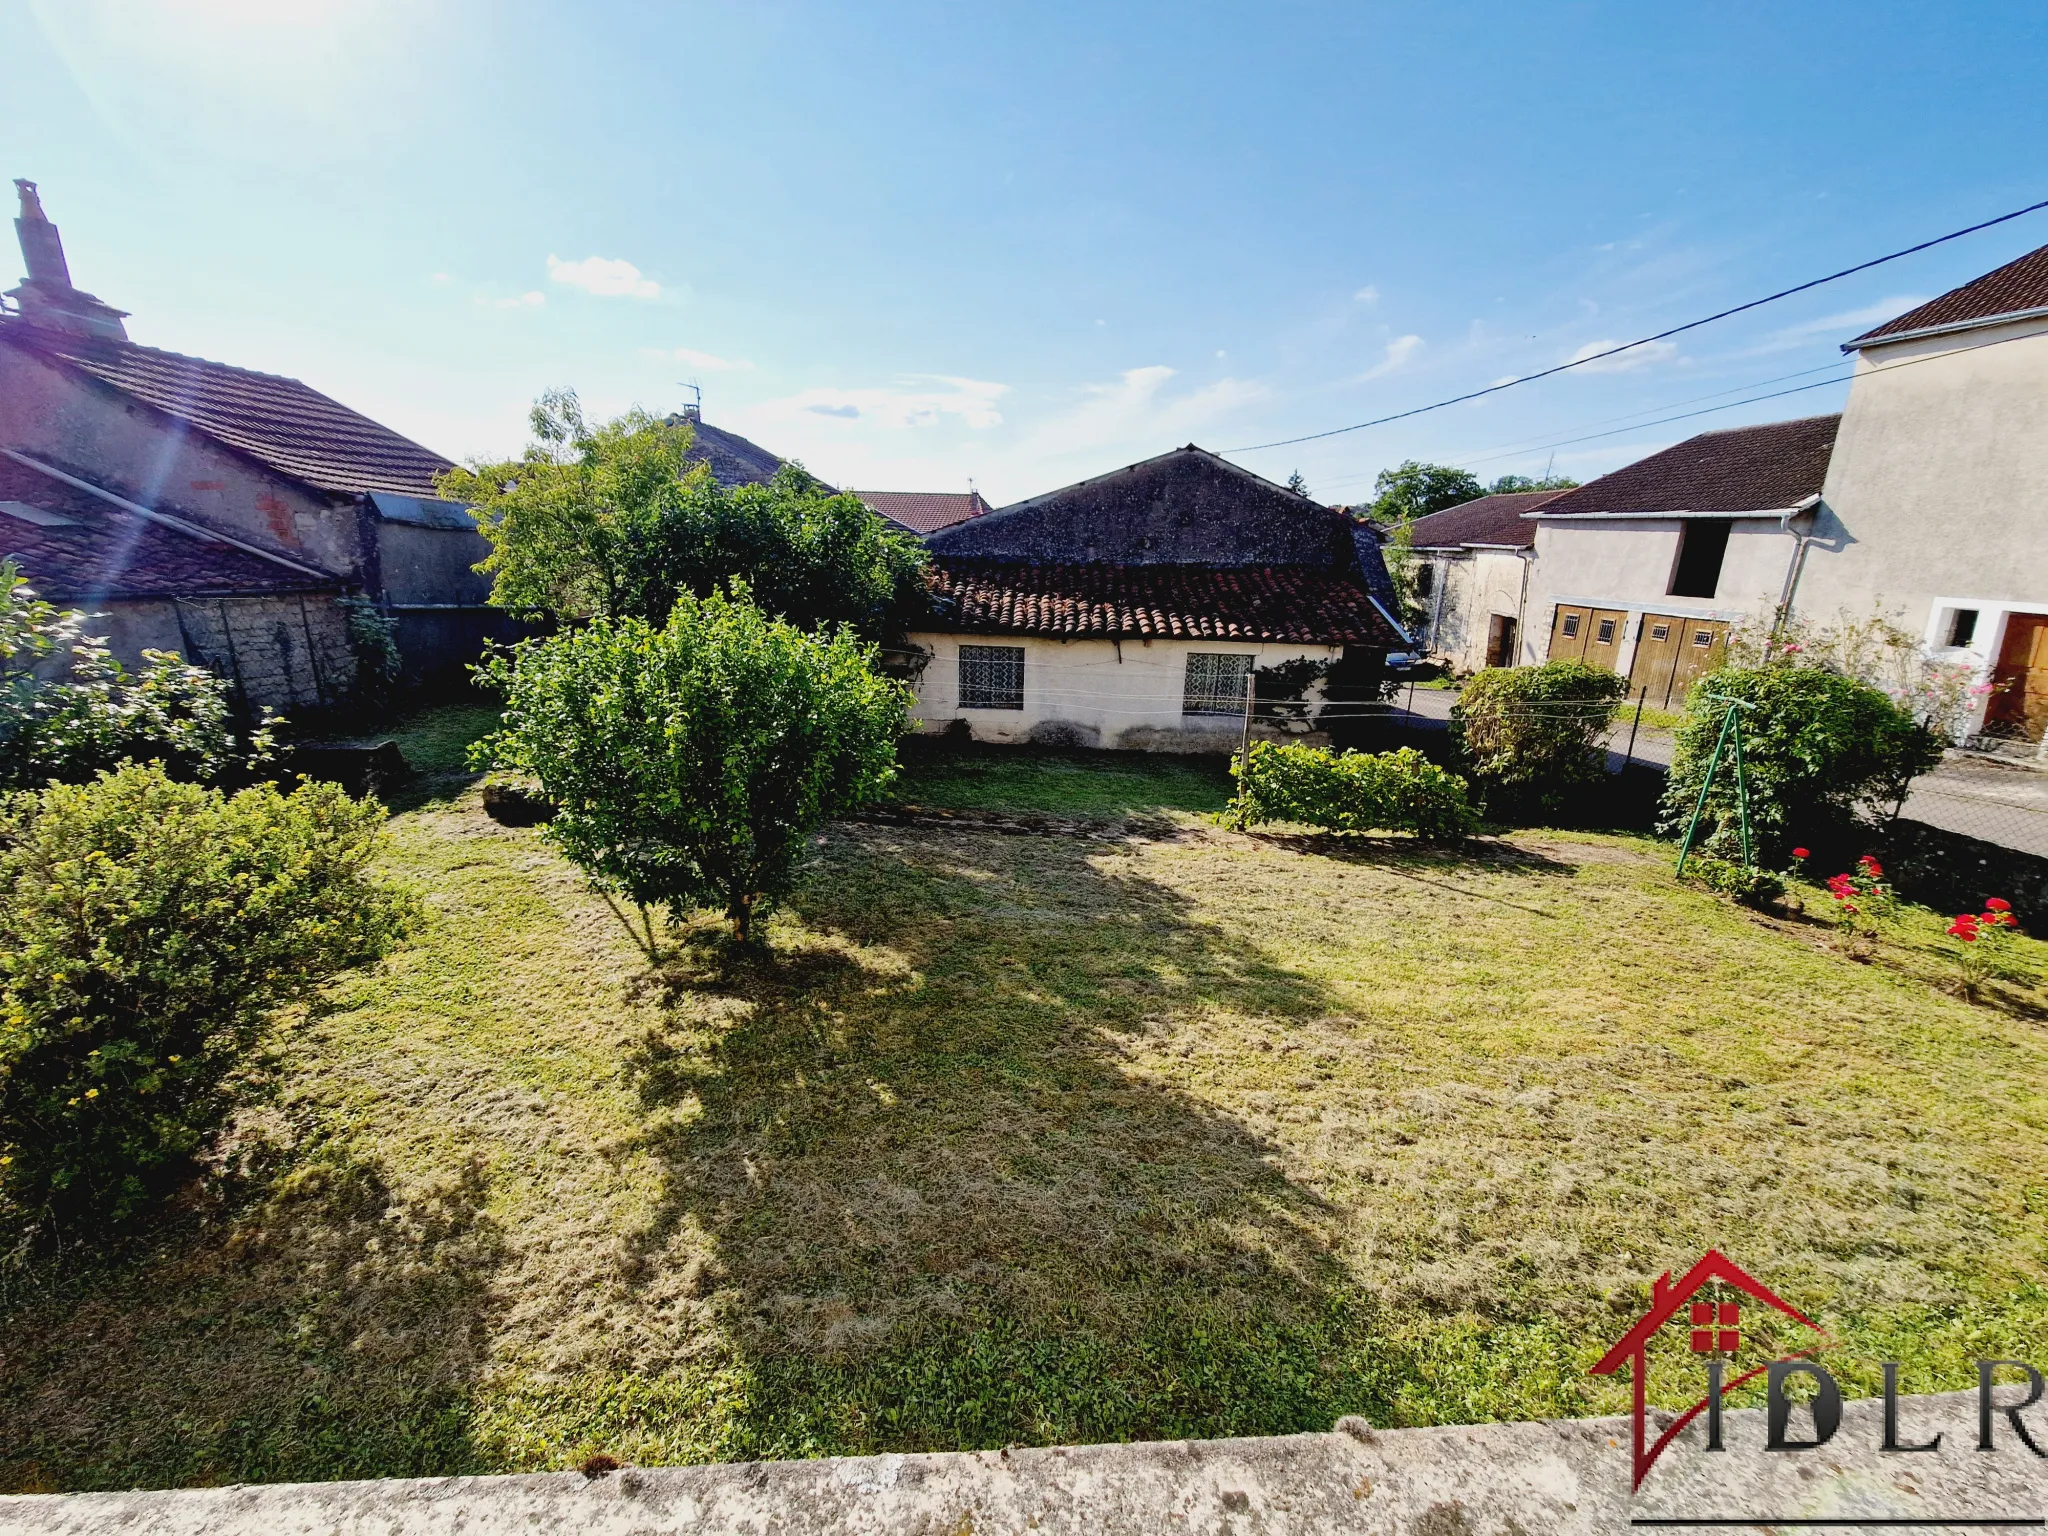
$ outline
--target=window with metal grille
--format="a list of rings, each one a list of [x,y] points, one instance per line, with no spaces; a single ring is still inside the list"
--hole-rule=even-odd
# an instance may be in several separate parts
[[[1605,645],[1613,643],[1615,635],[1616,623],[1611,619],[1601,619],[1598,624],[1595,637],[1596,643]]]
[[[1183,713],[1193,715],[1214,714],[1241,715],[1245,706],[1247,683],[1255,657],[1245,654],[1211,653],[1189,653],[1187,657]]]
[[[1713,631],[1702,629],[1694,632],[1693,643],[1694,647],[1704,649],[1711,648],[1714,640]]]
[[[962,645],[959,650],[959,701],[963,709],[1023,709],[1024,649],[1020,647]]]
[[[1652,626],[1650,636],[1653,641],[1660,642],[1668,641],[1670,634],[1670,628],[1668,624],[1660,623]]]
[[[1562,633],[1566,638],[1576,637],[1580,632],[1581,616],[1576,614],[1568,614],[1563,617],[1562,624]]]

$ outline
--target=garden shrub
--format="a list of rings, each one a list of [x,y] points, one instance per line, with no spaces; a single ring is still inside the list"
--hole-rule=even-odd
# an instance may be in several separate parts
[[[1342,832],[1405,831],[1426,839],[1449,840],[1471,834],[1478,822],[1467,801],[1465,780],[1435,765],[1413,747],[1377,754],[1258,742],[1232,767],[1240,788],[1229,815],[1238,828],[1269,821],[1288,821]]]
[[[1605,774],[1605,753],[1599,744],[1626,694],[1628,685],[1618,674],[1580,661],[1559,659],[1539,665],[1481,670],[1467,682],[1452,712],[1452,730],[1466,760],[1477,796],[1489,816],[1504,821],[1539,818],[1564,812]]]
[[[825,820],[873,798],[895,775],[895,743],[908,728],[909,690],[874,671],[875,649],[844,629],[813,636],[761,612],[737,584],[735,597],[680,595],[661,629],[639,619],[598,620],[581,629],[523,643],[479,669],[480,677],[506,692],[505,728],[476,747],[476,762],[531,773],[554,813],[542,832],[605,893],[621,893],[642,909],[664,906],[673,918],[693,906],[716,906],[731,918],[742,941],[765,904],[788,889],[808,836]],[[657,948],[649,926],[644,947]]]
[[[226,1113],[230,1081],[264,1038],[269,1015],[343,968],[381,953],[398,937],[413,910],[411,900],[371,875],[385,812],[327,783],[309,783],[287,795],[266,784],[234,795],[170,779],[159,765],[125,767],[89,782],[15,795],[0,814],[0,1204],[17,1225],[65,1226],[130,1216],[173,1179]]]
[[[1684,873],[1686,877],[1746,905],[1763,908],[1784,895],[1786,888],[1783,876],[1771,871],[1748,867],[1712,856],[1695,854],[1687,860]]]
[[[238,731],[229,685],[206,669],[188,664],[176,653],[145,649],[141,673],[130,673],[112,656],[104,639],[84,633],[85,615],[38,599],[11,562],[0,564],[0,789],[32,788],[53,781],[79,783],[124,761],[161,761],[173,777],[211,783],[251,776],[273,758],[275,720],[267,719],[251,732]]]
[[[1674,759],[1665,794],[1662,827],[1682,832],[1697,802],[1730,697],[1748,703],[1740,719],[1752,836],[1757,858],[1775,861],[1792,839],[1846,831],[1862,812],[1896,805],[1914,777],[1939,763],[1941,740],[1878,689],[1822,668],[1788,665],[1722,668],[1695,687],[1675,736]],[[1696,842],[1710,852],[1726,857],[1737,845],[1738,803],[1733,761],[1726,755],[1707,798]]]

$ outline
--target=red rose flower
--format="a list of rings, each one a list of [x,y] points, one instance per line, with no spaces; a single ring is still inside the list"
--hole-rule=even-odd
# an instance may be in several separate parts
[[[2006,912],[2010,910],[2010,903],[2003,898],[1993,897],[1987,899],[1985,903],[1987,910],[1998,912]]]
[[[1794,859],[1801,860],[1806,860],[1810,855],[1809,850],[1805,848],[1794,848],[1791,855]]]

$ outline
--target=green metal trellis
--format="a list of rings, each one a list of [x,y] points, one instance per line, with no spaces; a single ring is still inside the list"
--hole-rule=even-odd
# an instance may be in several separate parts
[[[1746,869],[1754,869],[1749,816],[1749,799],[1738,711],[1756,707],[1749,702],[1724,696],[1708,694],[1706,699],[1728,705],[1695,806],[1682,840],[1676,873],[1682,876],[1707,799],[1715,780],[1724,751],[1732,742],[1738,816],[1743,864]]]

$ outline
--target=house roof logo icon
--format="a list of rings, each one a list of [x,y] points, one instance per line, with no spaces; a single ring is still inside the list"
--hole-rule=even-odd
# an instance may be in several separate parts
[[[1633,1487],[1638,1489],[1661,1453],[1710,1403],[1705,1397],[1681,1414],[1653,1443],[1646,1446],[1646,1397],[1647,1351],[1650,1340],[1682,1310],[1687,1310],[1694,1354],[1733,1354],[1740,1344],[1739,1303],[1693,1300],[1709,1283],[1717,1282],[1799,1323],[1815,1336],[1814,1349],[1782,1358],[1803,1360],[1832,1340],[1828,1332],[1716,1250],[1711,1250],[1675,1282],[1668,1270],[1653,1283],[1651,1309],[1591,1368],[1592,1375],[1611,1375],[1627,1363],[1633,1376]],[[1768,1362],[1724,1382],[1723,1393],[1768,1372]]]

